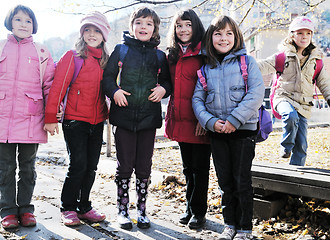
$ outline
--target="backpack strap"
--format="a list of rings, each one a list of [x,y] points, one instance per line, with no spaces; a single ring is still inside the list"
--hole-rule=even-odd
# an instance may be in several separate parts
[[[3,50],[6,43],[7,43],[7,39],[3,40],[1,40],[0,43],[0,58],[2,54],[2,52]]]
[[[313,77],[313,84],[316,83],[318,77],[323,67],[323,63],[322,59],[317,59],[316,62],[315,71]]]
[[[73,77],[70,83],[69,87],[72,86],[72,85],[75,81],[82,67],[84,60],[82,57],[78,56],[76,51],[74,50],[72,50],[74,58],[74,67],[75,65]]]
[[[323,63],[322,59],[317,59],[316,62],[315,71],[313,76],[313,80],[312,81],[314,85],[315,93],[317,100],[319,109],[321,109],[320,101],[319,100],[317,91],[316,82],[319,75],[323,67]]]
[[[157,62],[158,67],[157,78],[157,86],[158,84],[158,78],[161,71],[161,63],[166,60],[164,56],[165,56],[162,51],[156,48]]]
[[[206,80],[205,78],[204,65],[200,68],[202,69],[197,70],[197,74],[204,90],[204,91],[208,91],[207,86]]]
[[[82,57],[78,56],[76,51],[74,50],[72,50],[73,54],[74,64],[74,73],[69,85],[67,89],[64,97],[63,100],[62,110],[63,112],[60,122],[63,122],[64,118],[67,101],[67,99],[70,88],[72,85],[76,80],[77,76],[78,76],[83,64],[84,60]]]
[[[116,80],[117,85],[120,89],[121,78],[121,75],[123,63],[125,57],[128,51],[128,46],[124,44],[121,44],[119,50],[119,57],[118,66],[119,70]]]
[[[43,79],[46,69],[49,57],[49,52],[45,46],[39,43],[35,42],[33,42],[34,45],[37,51],[38,56],[39,60],[40,70],[39,69],[40,74],[40,78],[41,84],[42,86],[43,80]]]
[[[275,67],[277,78],[283,73],[285,65],[285,62],[286,56],[284,52],[280,52],[275,55]]]
[[[242,55],[241,54],[239,63],[242,76],[245,84],[246,91],[246,93],[248,89],[247,88],[248,73],[247,70],[248,69],[247,64],[247,57],[246,55]]]

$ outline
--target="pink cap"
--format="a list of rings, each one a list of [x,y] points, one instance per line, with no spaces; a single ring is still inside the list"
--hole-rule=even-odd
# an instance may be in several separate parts
[[[88,14],[83,18],[82,18],[80,22],[81,24],[80,30],[80,34],[83,35],[83,32],[87,24],[88,25],[93,25],[100,29],[100,32],[101,30],[105,42],[107,41],[110,30],[110,26],[108,22],[106,17],[101,13],[97,11],[95,11]]]
[[[302,29],[307,29],[313,32],[314,32],[314,26],[312,20],[305,16],[301,16],[296,18],[292,21],[292,22],[289,27],[289,32],[296,31]]]

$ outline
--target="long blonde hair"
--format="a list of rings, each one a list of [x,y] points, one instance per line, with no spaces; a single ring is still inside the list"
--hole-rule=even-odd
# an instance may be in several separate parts
[[[83,38],[83,36],[80,36],[75,44],[75,46],[78,56],[82,57],[84,59],[88,58],[87,57],[87,52],[88,50],[87,45]],[[102,48],[102,54],[100,62],[100,65],[102,69],[105,69],[109,56],[107,48],[104,41],[102,41],[101,45],[100,43],[100,48]]]

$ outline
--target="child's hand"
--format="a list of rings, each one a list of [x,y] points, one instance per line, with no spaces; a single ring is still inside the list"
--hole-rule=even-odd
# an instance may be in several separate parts
[[[148,100],[149,100],[153,102],[160,102],[164,95],[165,95],[166,91],[162,86],[158,85],[154,88],[150,90],[153,92],[149,95]]]
[[[221,130],[222,133],[224,133],[228,134],[236,131],[236,129],[230,122],[226,120],[226,121]]]
[[[213,127],[214,127],[214,131],[220,133],[222,133],[222,131],[221,131],[225,123],[225,121],[221,120],[217,120],[219,121],[216,121]]]
[[[196,126],[195,135],[196,136],[202,136],[206,134],[208,132],[200,125],[199,121]]]
[[[121,89],[120,89],[116,91],[114,95],[114,99],[115,103],[116,104],[121,107],[124,107],[128,105],[128,102],[125,96],[126,95],[130,95],[132,94]]]
[[[55,134],[55,130],[58,135],[59,133],[58,123],[47,123],[45,124],[43,129],[46,131],[48,131],[52,136]]]
[[[59,111],[56,115],[57,120],[60,121],[62,119],[62,115],[64,114],[62,105],[60,105],[60,107]]]

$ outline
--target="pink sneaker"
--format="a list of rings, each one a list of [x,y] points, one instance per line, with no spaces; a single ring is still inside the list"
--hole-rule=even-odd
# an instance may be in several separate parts
[[[1,223],[4,229],[18,228],[17,227],[19,226],[18,219],[16,215],[9,215],[5,217],[1,220]]]
[[[79,214],[77,215],[79,219],[91,221],[89,222],[99,222],[103,221],[106,217],[105,214],[101,213],[103,214],[98,213],[96,210],[92,209],[86,213],[83,214]]]
[[[35,216],[31,213],[25,213],[21,215],[20,216],[20,222],[22,226],[27,227],[31,227],[36,225],[36,221]]]
[[[81,223],[78,217],[77,218],[77,213],[74,211],[64,211],[62,212],[61,213],[61,218],[65,226],[71,226],[80,225]]]

